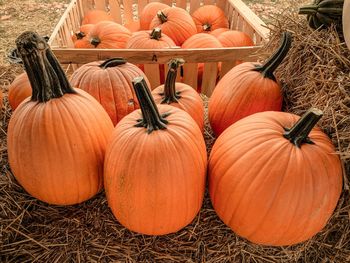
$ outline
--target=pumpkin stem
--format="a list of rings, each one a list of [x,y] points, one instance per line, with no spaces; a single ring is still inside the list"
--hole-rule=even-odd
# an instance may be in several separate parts
[[[82,39],[87,35],[83,32],[79,31],[80,32],[76,32],[75,34],[78,40],[81,39]]]
[[[96,47],[101,43],[100,39],[97,37],[93,37],[90,41],[91,44]]]
[[[296,122],[292,128],[285,128],[286,132],[282,135],[296,146],[300,148],[302,144],[306,143],[310,144],[314,144],[308,136],[311,131],[322,116],[323,114],[324,113],[320,110],[315,108],[311,108]]]
[[[128,62],[124,59],[119,57],[115,58],[112,58],[105,61],[101,64],[98,66],[103,69],[104,69],[112,67],[114,67],[125,64]]]
[[[284,32],[282,36],[282,39],[280,47],[276,50],[273,54],[263,65],[259,66],[257,66],[254,70],[261,72],[264,77],[276,81],[276,79],[273,73],[277,67],[281,64],[283,60],[286,56],[291,46],[292,38],[292,36],[290,32]]]
[[[168,21],[168,19],[167,17],[162,11],[158,11],[157,13],[157,17],[160,19],[161,23],[164,23]]]
[[[318,5],[305,5],[307,6],[300,7],[298,13],[298,14],[313,15],[317,13],[318,11]]]
[[[133,79],[132,83],[138,100],[139,102],[142,114],[142,119],[137,120],[137,124],[133,125],[136,127],[143,127],[147,129],[148,134],[152,133],[154,130],[165,129],[167,128],[168,121],[165,118],[170,115],[170,113],[160,114],[156,105],[149,89],[143,77],[141,76]]]
[[[159,28],[154,28],[151,33],[150,36],[151,39],[159,40],[162,36],[161,33],[161,29]]]
[[[181,92],[176,92],[175,86],[177,74],[178,67],[184,64],[184,60],[179,58],[178,59],[174,59],[170,60],[169,64],[169,68],[165,82],[164,87],[164,92],[159,95],[164,95],[163,99],[160,104],[166,104],[177,103],[179,98],[181,98],[180,93]]]
[[[211,24],[207,23],[203,25],[203,30],[206,31],[211,31]]]
[[[44,38],[43,38],[34,32],[26,31],[19,36],[16,40],[16,44],[19,55],[20,55],[24,65],[32,88],[32,94],[31,101],[46,102],[52,99],[61,97],[67,93],[76,93],[70,84],[66,76],[57,59],[54,55]]]

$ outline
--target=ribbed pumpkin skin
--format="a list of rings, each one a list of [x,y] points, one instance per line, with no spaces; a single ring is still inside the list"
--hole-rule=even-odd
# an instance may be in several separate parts
[[[219,28],[217,29],[216,29],[210,32],[210,34],[216,37],[217,38],[221,33],[231,30],[227,28]]]
[[[255,243],[276,246],[296,244],[312,237],[324,227],[335,208],[342,189],[342,172],[339,159],[330,140],[319,128],[314,128],[309,136],[315,144],[303,144],[300,149],[283,137],[284,127],[290,128],[299,117],[288,113],[278,112],[261,112],[241,120],[230,127],[218,138],[213,147],[209,161],[209,191],[213,206],[215,210],[223,222],[239,235]]]
[[[168,22],[162,23],[160,19],[156,15],[153,19],[150,24],[150,30],[157,27],[161,28],[162,32],[168,36],[174,41],[176,45],[180,46],[184,43],[186,39],[197,33],[197,30],[194,22],[192,18],[187,11],[181,8],[173,7],[169,7],[162,10],[162,12],[167,16]]]
[[[240,31],[232,30],[228,30],[230,31],[222,32],[217,38],[221,43],[223,47],[237,47],[248,46],[252,46],[255,44],[254,43],[250,37],[245,33]]]
[[[255,67],[253,63],[246,62],[236,66],[227,73],[218,83],[215,88],[209,101],[209,118],[211,126],[215,134],[218,136],[228,127],[240,119],[257,112],[266,111],[280,111],[282,106],[282,95],[280,85],[276,82],[268,78],[264,78],[261,73],[253,70]]]
[[[109,67],[104,69],[99,67],[103,61],[89,63],[82,66],[75,71],[70,78],[70,82],[72,86],[83,90],[87,92],[91,95],[98,101],[99,101],[110,117],[114,125],[115,125],[125,116],[139,107],[137,99],[131,83],[132,79],[143,75],[148,85],[149,83],[144,73],[136,66],[130,63],[125,64],[113,67]]]
[[[79,31],[76,33],[82,33],[84,35],[83,38],[86,38],[87,36],[94,26],[94,24],[85,24],[81,26],[80,25]],[[72,41],[75,42],[79,40],[75,32],[72,37]]]
[[[102,10],[92,10],[85,14],[81,24],[83,25],[88,24],[96,24],[102,21],[113,21],[113,18],[106,12]]]
[[[227,19],[223,10],[218,7],[214,5],[205,5],[200,7],[195,11],[192,14],[193,21],[195,22],[197,30],[198,33],[205,32],[209,32],[219,28],[228,28],[229,24]],[[206,25],[207,25],[211,27],[206,30],[202,27]]]
[[[119,122],[114,131],[108,146],[105,159],[105,185],[107,200],[112,212],[120,223],[132,231],[150,235],[161,235],[176,232],[191,222],[197,214],[201,207],[204,194],[207,158],[204,140],[200,130],[191,117],[185,112],[174,107],[166,105],[159,105],[158,109],[161,114],[168,112],[172,113],[166,118],[169,122],[166,130],[158,130],[148,134],[144,128],[133,127],[138,119],[142,118],[141,110],[136,110]]]
[[[31,96],[32,92],[31,86],[28,77],[26,73],[21,73],[23,74],[18,75],[9,87],[8,93],[8,97],[9,103],[13,111],[14,110],[15,110],[22,101]]]
[[[143,31],[135,32],[129,39],[126,45],[126,48],[135,49],[155,49],[164,48],[175,47],[176,45],[172,39],[166,35],[162,33],[161,39],[157,40],[151,38],[150,35],[152,31],[150,30],[145,30]]]
[[[107,114],[95,99],[85,92],[77,89],[78,94],[66,94],[60,98],[51,100],[45,103],[32,102],[28,97],[14,112],[9,122],[8,133],[8,152],[11,169],[15,177],[29,194],[42,201],[52,204],[67,205],[79,203],[90,198],[100,191],[103,185],[103,164],[106,145],[114,127]]]
[[[150,24],[153,19],[156,15],[158,11],[169,7],[168,5],[163,3],[157,2],[150,2],[144,7],[140,15],[140,29],[143,30],[149,30],[150,28]]]
[[[183,110],[187,112],[195,121],[198,125],[201,131],[205,130],[204,129],[204,109],[203,102],[199,94],[190,86],[184,83],[177,82],[175,85],[176,92],[178,92],[181,97],[179,98],[177,103],[171,103],[170,105]],[[164,93],[164,84],[151,91],[152,95],[156,103],[159,104],[162,102],[163,98],[160,94]]]
[[[123,25],[128,29],[129,30],[131,31],[129,32],[136,32],[140,30],[140,22],[138,19],[137,21],[133,21],[129,23]]]

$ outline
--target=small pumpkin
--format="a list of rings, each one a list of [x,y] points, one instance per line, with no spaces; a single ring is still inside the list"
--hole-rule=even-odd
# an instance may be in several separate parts
[[[143,30],[149,30],[150,28],[150,24],[153,19],[157,14],[157,12],[161,10],[169,7],[169,5],[163,3],[157,2],[149,2],[142,10],[140,16],[140,29]]]
[[[114,49],[118,49],[125,48],[127,42],[131,35],[131,33],[128,29],[121,25],[117,23],[108,21],[104,21],[96,24],[91,30],[86,39],[82,39],[78,46],[76,41],[75,46],[77,48],[90,48],[109,49],[107,48]]]
[[[32,90],[27,74],[24,72],[16,77],[12,83],[10,84],[8,92],[8,98],[10,106],[11,106],[12,110],[15,110],[21,102],[32,95]]]
[[[219,28],[217,29],[216,29],[210,32],[210,34],[216,37],[217,38],[221,33],[231,30],[228,28]]]
[[[176,45],[180,46],[184,43],[186,39],[197,33],[196,26],[192,18],[187,11],[181,8],[175,7],[169,7],[159,11],[158,10],[156,17],[154,17],[150,24],[150,30],[157,27],[161,28],[162,32],[168,36],[174,41]]]
[[[322,115],[321,110],[311,109],[302,118],[290,113],[269,111],[257,113],[240,120],[231,126],[216,140],[210,155],[208,172],[209,180],[209,192],[214,209],[223,222],[239,235],[255,243],[266,245],[280,246],[297,244],[310,238],[317,233],[325,226],[336,206],[342,190],[342,168],[340,160],[328,136],[322,132],[320,128],[314,126]]]
[[[253,46],[254,44],[253,40],[249,37],[249,35],[244,32],[239,31],[235,30],[230,30],[223,32],[217,36],[218,41],[219,40],[223,47],[238,47],[249,46]]]
[[[79,31],[75,32],[72,36],[72,41],[75,42],[84,38],[87,37],[88,34],[94,26],[94,24],[85,24],[81,26],[80,25]]]
[[[280,111],[282,106],[282,93],[280,85],[273,73],[275,69],[279,66],[287,54],[291,45],[292,37],[289,32],[283,33],[281,46],[276,51],[263,65],[250,62],[243,63],[236,66],[226,73],[216,86],[209,101],[209,120],[214,133],[218,136],[228,127],[240,119],[257,112],[274,110],[275,111]]]
[[[215,31],[215,29],[222,28],[228,28],[229,26],[228,20],[225,15],[225,14],[222,9],[217,6],[213,5],[204,5],[195,10],[192,14],[192,18],[196,25],[198,33]]]
[[[20,35],[16,41],[17,49],[23,61],[32,89],[32,96],[23,101],[12,114],[9,122],[7,139],[9,163],[13,174],[19,183],[30,195],[49,204],[70,205],[82,202],[92,197],[101,190],[103,183],[103,164],[106,145],[113,129],[113,125],[108,115],[101,105],[91,96],[85,92],[71,87],[59,63],[45,40],[36,33],[28,31]]]
[[[110,117],[114,125],[115,125],[125,116],[139,107],[137,99],[132,86],[132,80],[138,76],[144,76],[148,84],[148,81],[144,73],[135,65],[127,62],[121,58],[113,58],[103,62],[101,61],[93,62],[85,64],[78,68],[72,75],[70,79],[72,86],[83,90],[90,94],[98,101],[99,101]]]
[[[102,10],[90,10],[85,14],[81,23],[82,25],[89,24],[96,24],[103,21],[113,21],[113,19],[110,14]]]
[[[152,91],[152,95],[154,99],[157,104],[167,104],[176,107],[185,111],[194,119],[203,132],[204,126],[204,111],[203,102],[201,98],[197,92],[190,86],[184,83],[176,82],[176,79],[178,71],[178,67],[185,62],[181,59],[172,59],[169,63],[169,68],[166,79],[165,84],[160,86],[156,88]]]
[[[161,235],[176,232],[187,225],[194,219],[201,207],[204,195],[207,159],[204,139],[198,126],[189,114],[184,111],[169,105],[156,105],[142,77],[136,78],[133,82],[141,110],[135,110],[120,121],[115,128],[106,152],[104,180],[108,204],[117,220],[125,227],[136,232],[149,235]]]

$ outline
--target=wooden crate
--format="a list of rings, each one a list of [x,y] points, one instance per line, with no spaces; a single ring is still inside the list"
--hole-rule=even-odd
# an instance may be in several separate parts
[[[191,13],[204,4],[214,4],[223,9],[229,21],[230,28],[246,32],[253,40],[256,46],[250,47],[228,48],[214,49],[183,49],[177,48],[153,50],[141,49],[73,49],[74,45],[71,38],[72,34],[78,30],[83,17],[85,13],[92,9],[108,10],[117,23],[125,24],[137,19],[143,8],[147,3],[154,0],[72,0],[64,14],[52,33],[49,42],[56,56],[62,64],[71,64],[74,70],[81,64],[87,63],[92,61],[103,60],[113,57],[123,57],[132,63],[145,64],[145,72],[153,88],[160,84],[159,68],[157,64],[163,64],[168,62],[172,58],[183,58],[186,62],[183,68],[183,78],[180,80],[196,88],[197,86],[197,63],[204,63],[204,71],[202,81],[202,93],[210,96],[216,84],[218,62],[222,62],[220,77],[221,77],[234,66],[237,60],[252,61],[256,61],[257,57],[254,54],[261,46],[267,40],[269,31],[262,20],[257,17],[241,0],[160,0],[160,2],[183,8]]]

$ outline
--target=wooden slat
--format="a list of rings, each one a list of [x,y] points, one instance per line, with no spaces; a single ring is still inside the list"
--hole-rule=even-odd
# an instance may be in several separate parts
[[[215,2],[215,0],[203,0],[204,5],[213,5]]]
[[[190,0],[190,14],[191,14],[197,9],[200,7],[200,2],[202,1],[198,0]]]
[[[207,96],[210,97],[215,87],[217,76],[217,63],[205,63],[204,66],[203,76],[201,88],[201,92]]]
[[[220,78],[220,79],[229,71],[235,66],[237,62],[234,60],[232,61],[223,62],[221,65]]]
[[[67,18],[67,23],[64,23],[63,28],[64,28],[65,36],[66,40],[65,40],[67,48],[68,47],[74,47],[74,44],[72,39],[72,35],[69,28],[68,23],[69,20]]]
[[[196,90],[197,90],[197,82],[198,68],[198,64],[196,63],[186,63],[183,65],[184,71],[184,77],[183,82],[191,86],[192,87]]]
[[[249,47],[224,48],[218,49],[157,49],[153,50],[145,49],[136,49],[132,50],[128,49],[79,49],[79,53],[76,49],[63,49],[53,48],[53,50],[60,62],[64,64],[69,63],[82,63],[82,64],[98,60],[103,60],[114,57],[119,56],[126,58],[130,63],[151,64],[162,64],[166,63],[171,59],[175,57],[179,57],[190,63],[197,62],[215,62],[233,60],[256,61],[257,55],[252,53],[257,51],[262,47],[258,46],[253,46]]]
[[[78,0],[77,2],[77,6],[80,19],[79,21],[81,22],[84,16],[84,12],[83,3],[82,4],[83,0]]]
[[[244,21],[241,15],[239,15],[237,21],[237,30],[239,31],[243,31],[243,25]]]
[[[72,12],[69,14],[70,20],[71,18],[72,26],[71,30],[74,34],[74,32],[78,31],[80,24],[80,18],[77,12],[78,7],[77,6],[77,5],[73,7]]]
[[[145,6],[146,4],[147,6],[148,1],[146,0],[138,0],[138,18],[139,18],[141,13]]]
[[[255,35],[254,37],[255,32],[254,30],[249,24],[245,23],[244,32],[247,33],[254,42],[255,44]]]
[[[235,10],[233,10],[232,19],[230,24],[231,24],[230,28],[234,30],[237,30],[238,22],[238,17],[239,15],[237,11]]]
[[[176,6],[183,9],[186,9],[187,3],[187,1],[185,0],[176,0]]]
[[[106,11],[106,1],[104,0],[94,0],[95,2],[95,9],[100,10]]]
[[[124,22],[123,24],[132,22],[133,20],[132,8],[133,0],[123,0],[124,14]]]
[[[172,2],[174,1],[170,0],[163,0],[160,2],[162,2],[170,6],[172,6]]]
[[[155,64],[145,64],[144,67],[144,71],[151,85],[151,91],[160,85],[160,78],[159,69],[159,65]]]
[[[217,0],[216,3],[216,5],[224,11],[225,10],[225,6],[227,2],[227,0]]]
[[[122,24],[121,11],[120,6],[118,0],[109,0],[109,5],[110,13],[115,22]]]
[[[92,0],[82,0],[82,4],[84,13],[85,15],[89,10],[93,9],[94,1]]]

